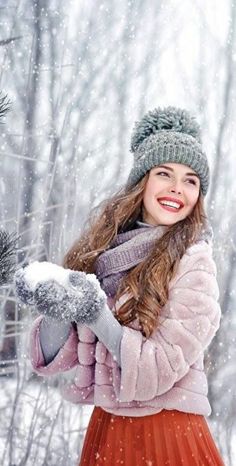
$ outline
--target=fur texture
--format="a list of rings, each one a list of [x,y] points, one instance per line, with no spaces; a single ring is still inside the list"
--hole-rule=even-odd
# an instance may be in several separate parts
[[[76,366],[76,370],[71,381],[62,389],[65,398],[75,403],[94,404],[118,415],[137,416],[153,414],[165,409],[171,409],[209,416],[211,410],[207,395],[207,379],[204,371],[203,360],[204,351],[211,342],[219,327],[221,312],[218,301],[219,293],[216,278],[216,268],[212,255],[211,247],[203,241],[191,246],[180,261],[177,275],[170,284],[168,301],[162,310],[162,322],[150,339],[143,338],[135,321],[125,327],[121,343],[121,369],[106,348],[86,326],[78,327],[77,331],[72,328],[68,340],[51,363],[46,367],[40,346],[39,338],[40,318],[35,322],[31,335],[31,358],[33,367],[38,374],[45,376],[68,370]],[[117,307],[122,303],[113,303]]]

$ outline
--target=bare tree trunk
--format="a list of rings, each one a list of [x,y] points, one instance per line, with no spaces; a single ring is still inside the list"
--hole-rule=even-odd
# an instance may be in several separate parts
[[[27,156],[33,157],[37,162],[37,148],[35,134],[37,107],[39,103],[39,96],[41,56],[42,54],[41,50],[42,23],[42,14],[43,4],[42,0],[32,1],[32,7],[34,22],[34,32],[31,57],[29,67],[28,100],[27,105],[24,136],[23,145],[21,153]],[[33,204],[35,184],[37,180],[36,168],[36,164],[29,160],[24,159],[22,162],[22,176],[25,181],[22,185],[22,189],[21,196],[22,200],[21,205],[19,227],[19,231],[21,235],[22,242],[21,247],[29,246],[32,238],[31,233],[32,220],[31,216],[33,208]],[[23,260],[22,253],[20,259]]]
[[[212,186],[209,198],[209,205],[210,207],[214,205],[216,199],[217,189],[219,185],[219,176],[223,157],[222,156],[223,151],[222,151],[225,138],[225,133],[227,129],[228,123],[231,117],[231,107],[232,109],[231,95],[232,89],[235,84],[235,74],[234,70],[235,66],[234,57],[235,52],[236,26],[236,5],[233,0],[231,3],[231,12],[229,24],[228,35],[226,43],[226,65],[225,69],[226,73],[226,78],[224,83],[223,104],[221,111],[221,115],[220,124],[216,142],[216,155],[212,175],[211,174]],[[214,211],[210,210],[210,217],[215,224]]]

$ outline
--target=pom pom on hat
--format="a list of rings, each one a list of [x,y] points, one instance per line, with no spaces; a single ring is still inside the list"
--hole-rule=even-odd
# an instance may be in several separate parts
[[[132,136],[131,141],[131,152],[135,152],[137,149],[140,143],[150,135],[154,134],[158,131],[162,130],[169,131],[173,131],[183,133],[193,136],[199,142],[201,142],[200,133],[200,127],[193,116],[190,115],[186,110],[173,107],[170,106],[165,109],[161,109],[160,107],[148,112],[140,121],[135,123],[135,125]]]

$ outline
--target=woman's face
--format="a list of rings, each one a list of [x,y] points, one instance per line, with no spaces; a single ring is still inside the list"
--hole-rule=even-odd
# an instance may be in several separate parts
[[[150,170],[148,180],[144,191],[143,204],[143,221],[153,225],[172,225],[186,218],[192,211],[198,199],[200,190],[200,180],[197,174],[191,168],[186,165],[175,163],[164,163]]]

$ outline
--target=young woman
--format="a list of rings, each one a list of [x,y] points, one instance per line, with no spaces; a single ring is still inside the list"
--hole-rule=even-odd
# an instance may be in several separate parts
[[[35,305],[41,314],[34,324],[31,335],[31,358],[34,369],[41,375],[50,375],[76,367],[75,378],[62,389],[64,397],[72,402],[95,405],[88,428],[80,461],[80,466],[105,465],[187,466],[202,465],[224,465],[204,418],[212,412],[207,396],[207,382],[203,364],[204,353],[219,327],[221,313],[218,301],[219,293],[216,278],[216,268],[212,255],[212,232],[204,210],[204,200],[209,184],[209,169],[207,159],[200,142],[199,127],[194,118],[185,110],[169,107],[148,112],[135,126],[132,138],[131,149],[134,155],[134,163],[126,186],[116,195],[105,203],[82,236],[67,253],[62,267],[46,263],[33,263],[17,273],[15,282],[17,294],[23,302]]]

